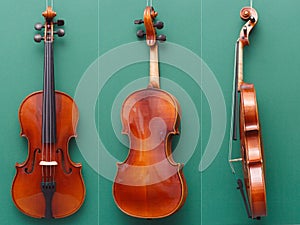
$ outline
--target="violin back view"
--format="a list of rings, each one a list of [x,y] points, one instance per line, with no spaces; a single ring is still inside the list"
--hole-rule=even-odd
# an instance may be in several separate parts
[[[177,100],[169,94],[159,89],[149,88],[135,92],[127,98],[123,104],[122,116],[123,132],[128,135],[130,142],[130,151],[126,160],[118,165],[118,172],[115,180],[113,189],[115,201],[120,209],[129,215],[142,218],[161,218],[172,214],[178,210],[184,203],[186,196],[186,185],[182,170],[183,166],[173,161],[171,153],[171,136],[178,133],[179,115],[179,106]]]
[[[150,81],[147,88],[132,93],[124,102],[122,107],[121,118],[123,126],[123,133],[128,135],[130,146],[129,152],[126,160],[122,163],[118,164],[118,169],[113,186],[113,193],[114,199],[118,207],[125,213],[131,216],[141,218],[160,218],[168,216],[176,212],[184,204],[187,193],[187,188],[185,179],[182,170],[184,165],[174,162],[172,156],[171,139],[174,134],[178,134],[178,126],[180,122],[180,107],[178,102],[175,97],[159,88],[158,51],[156,40],[164,41],[167,38],[163,35],[156,37],[155,27],[162,29],[163,23],[158,21],[156,24],[151,24],[157,15],[152,7],[147,6],[144,12],[144,20],[135,20],[136,24],[144,23],[146,28],[146,34],[141,29],[137,33],[138,37],[142,37],[146,35],[147,44],[150,48]]]

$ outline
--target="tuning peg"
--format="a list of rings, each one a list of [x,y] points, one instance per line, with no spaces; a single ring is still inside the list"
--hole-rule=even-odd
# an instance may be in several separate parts
[[[138,30],[136,34],[138,36],[136,37],[142,38],[146,35],[144,31],[142,30]]]
[[[256,20],[252,15],[250,18],[250,20],[253,24]]]
[[[243,30],[244,36],[247,37],[247,27],[245,26],[244,25]]]
[[[60,37],[64,36],[65,35],[65,31],[62,29],[59,29],[53,33],[56,34]]]
[[[36,30],[40,30],[45,27],[44,26],[44,25],[40,23],[36,23],[34,26],[34,27]]]
[[[164,35],[159,35],[159,37],[158,35],[156,39],[162,42],[166,41],[166,36]]]
[[[39,43],[40,42],[42,41],[40,40],[44,40],[44,36],[43,38],[40,34],[36,34],[34,37],[34,41]]]
[[[64,20],[57,20],[55,24],[57,24],[59,26],[63,26],[64,24]]]
[[[164,27],[164,23],[161,21],[157,21],[153,26],[157,28],[158,29],[162,29]]]
[[[135,19],[134,24],[141,24],[145,22],[141,19],[137,20],[136,21]]]

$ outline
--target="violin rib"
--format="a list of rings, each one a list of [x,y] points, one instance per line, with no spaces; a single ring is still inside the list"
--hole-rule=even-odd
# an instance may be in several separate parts
[[[240,116],[240,126],[241,148],[241,153],[243,157],[243,163],[244,179],[248,196],[249,205],[251,210],[252,218],[258,218],[256,217],[266,216],[266,193],[264,173],[264,163],[263,158],[264,158],[262,141],[261,138],[261,130],[259,121],[258,110],[256,99],[256,93],[253,84],[248,84],[243,82],[241,85]]]
[[[235,92],[233,102],[233,126],[232,139],[237,141],[236,132],[237,116],[238,108],[237,104],[238,100],[238,91],[240,94],[239,117],[240,145],[244,178],[248,200],[245,197],[242,184],[238,178],[238,189],[240,190],[245,206],[249,218],[256,219],[266,215],[266,193],[264,169],[264,158],[260,124],[255,89],[253,84],[247,83],[244,82],[243,69],[243,51],[244,47],[250,44],[249,39],[250,33],[257,23],[258,19],[258,14],[254,8],[250,7],[243,7],[240,12],[240,18],[246,21],[240,32],[240,36],[236,44],[235,67]],[[230,160],[229,160],[233,173],[235,172]]]

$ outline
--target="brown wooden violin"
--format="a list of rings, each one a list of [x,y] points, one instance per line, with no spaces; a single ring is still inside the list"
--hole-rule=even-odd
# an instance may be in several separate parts
[[[76,105],[72,98],[63,92],[55,91],[54,84],[54,71],[53,48],[54,34],[61,36],[65,35],[63,29],[54,30],[54,25],[61,26],[65,24],[63,20],[52,21],[56,14],[49,5],[43,15],[45,19],[45,24],[37,23],[34,28],[37,30],[45,29],[44,36],[37,34],[34,39],[37,43],[44,39],[44,84],[43,91],[39,91],[31,94],[23,101],[19,109],[19,118],[21,126],[21,136],[26,137],[28,141],[28,156],[25,162],[16,164],[17,171],[12,186],[12,198],[17,208],[22,212],[29,216],[37,218],[60,218],[68,216],[76,212],[83,203],[85,195],[85,188],[81,173],[81,164],[72,162],[69,156],[68,149],[68,143],[70,139],[76,135],[76,128],[78,120],[78,110]]]
[[[187,194],[187,188],[185,179],[182,170],[184,165],[174,162],[172,157],[171,140],[172,135],[179,133],[178,128],[180,116],[180,107],[178,102],[174,96],[160,89],[159,79],[158,50],[157,40],[165,41],[166,37],[162,35],[157,36],[155,28],[159,29],[163,28],[163,22],[158,21],[154,23],[157,14],[151,6],[146,6],[144,13],[144,20],[136,20],[134,24],[139,24],[144,23],[147,32],[140,30],[136,33],[139,38],[146,36],[146,42],[150,49],[150,80],[147,89],[138,90],[127,97],[122,106],[121,118],[123,126],[123,133],[128,135],[130,143],[130,148],[128,156],[124,162],[118,164],[118,169],[113,186],[113,194],[115,202],[122,211],[130,216],[142,218],[160,218],[168,216],[174,213],[184,204]]]
[[[253,219],[257,219],[263,216],[266,216],[266,193],[264,171],[264,161],[263,148],[261,136],[261,131],[255,89],[253,84],[244,82],[243,77],[243,50],[245,46],[249,45],[249,34],[258,21],[258,15],[255,9],[251,7],[244,7],[240,13],[241,18],[247,22],[242,28],[240,32],[240,36],[236,43],[235,72],[235,92],[233,104],[234,104],[233,111],[233,135],[232,133],[233,140],[237,140],[237,117],[239,112],[240,141],[240,145],[244,176],[244,182],[246,187],[247,199],[246,199],[243,188],[243,183],[239,178],[237,181],[238,185],[245,203],[246,209],[249,217]],[[238,91],[240,94],[240,100],[239,111],[238,110]],[[232,171],[235,173],[233,166],[231,165]],[[231,162],[238,161],[236,160],[228,160]]]

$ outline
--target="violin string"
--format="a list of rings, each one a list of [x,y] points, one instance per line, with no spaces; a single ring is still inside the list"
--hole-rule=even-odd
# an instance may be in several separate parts
[[[44,129],[45,131],[44,141],[43,145],[44,145],[46,150],[45,153],[45,160],[47,163],[48,159],[48,146],[47,142],[48,132],[49,134],[48,129]],[[45,176],[45,180],[47,183],[48,175],[48,168],[49,167],[45,166],[45,170],[46,172]],[[45,104],[45,112],[49,111],[48,110],[47,104],[43,103]],[[47,90],[48,86],[48,81],[46,81],[46,85],[47,85],[45,90]],[[46,102],[47,100],[47,96],[44,91],[45,99]],[[45,52],[47,47],[46,45],[46,41],[45,43]],[[49,67],[46,67],[46,73],[48,73],[47,68]],[[46,78],[47,80],[47,77]],[[47,120],[47,117],[46,118]]]
[[[50,122],[49,129],[50,136],[49,136],[50,138],[49,143],[50,141],[49,148],[49,160],[51,163],[52,159],[52,150],[53,146],[52,142],[53,144],[52,136],[53,138],[52,133],[52,128],[53,130],[52,124],[53,120],[52,115],[53,107],[50,106],[53,106],[52,98],[52,94],[49,99],[49,106],[51,107],[50,110],[51,114],[50,112],[50,119],[49,117]],[[50,164],[49,171],[50,169],[49,174],[51,180],[52,177],[52,167]],[[52,90],[52,86],[51,88],[50,83],[49,81],[49,89],[47,90]],[[51,75],[50,73],[51,78],[52,76],[53,71],[51,70],[50,69]],[[52,49],[49,49],[49,51],[52,51]]]
[[[41,146],[42,145],[41,149],[42,153],[41,151],[42,158],[41,161],[45,161],[45,146],[43,142],[42,140],[42,142]],[[42,169],[42,182],[45,182],[45,174],[44,167],[45,166],[41,165]],[[42,136],[46,136],[44,134],[44,130],[42,127]],[[42,97],[44,102],[44,91],[43,93],[43,96]],[[47,0],[46,0],[46,4],[47,4]],[[44,113],[44,110],[43,111]],[[42,139],[43,141],[43,138]]]
[[[46,95],[47,101],[46,108],[47,106],[46,112],[50,112],[49,117],[49,121],[47,122],[49,125],[47,130],[48,134],[46,137],[47,141],[47,162],[51,162],[51,158],[52,138],[52,131],[51,133],[52,127],[52,112],[51,108],[52,104],[52,99],[50,95],[48,94]],[[47,79],[48,79],[47,84],[47,89],[45,90],[51,90],[51,84],[50,80],[52,76],[51,72],[51,66],[49,67],[48,65],[47,70],[48,70],[47,73],[48,74]],[[47,181],[50,182],[51,176],[51,172],[52,168],[50,164],[49,166],[47,166],[48,173],[47,176]],[[51,53],[51,49],[48,43],[47,44],[47,52],[48,54]],[[49,141],[48,139],[49,137]]]
[[[54,0],[50,0],[50,5],[53,9],[54,7]],[[46,0],[46,9],[49,5],[49,0]]]
[[[55,139],[56,137],[56,124],[53,124],[52,123],[52,120],[55,123],[56,123],[55,117],[56,115],[56,111],[54,111],[54,117],[52,118],[53,113],[52,115],[51,113],[51,117],[52,119],[51,124],[50,126],[54,125],[51,127],[51,131],[53,128],[55,131],[54,137],[53,135],[54,140],[49,141],[51,142],[52,149],[50,149],[50,161],[52,161],[52,153],[55,153],[56,144],[52,144],[52,143],[56,143]],[[54,165],[55,166],[50,166],[51,170],[50,169],[51,173],[50,176],[52,176],[52,181],[53,183],[55,179],[54,175],[55,177],[56,166]],[[50,98],[52,99],[50,100],[55,102],[51,102],[51,106],[54,105],[54,109],[56,109],[55,95],[54,84],[54,80],[53,82],[53,88],[52,88],[54,91],[54,98]],[[54,0],[51,0],[52,4],[52,8],[54,8]],[[53,50],[51,46],[51,53],[53,56]],[[54,74],[52,74],[53,78],[54,79]],[[52,70],[52,73],[54,73],[54,70]],[[52,41],[53,43],[53,39],[52,37]],[[57,160],[55,159],[54,159],[55,161]],[[54,63],[53,61],[52,63]],[[52,109],[53,111],[53,108]],[[51,136],[52,138],[52,135]]]
[[[253,0],[250,0],[250,7],[252,10],[253,6]]]
[[[233,174],[235,174],[235,170],[232,161],[231,163],[232,158],[232,154],[233,136],[233,132],[234,126],[233,128],[234,112],[234,103],[235,93],[236,75],[235,77],[236,71],[236,60],[235,60],[234,67],[234,72],[232,88],[232,106],[231,111],[230,130],[229,141],[229,145],[228,150],[229,148],[228,155],[228,161]],[[237,45],[235,45],[235,59],[236,59],[236,51]]]
[[[98,18],[97,20],[98,26],[97,36],[98,34],[97,41],[98,55],[100,55],[100,38],[99,38],[101,33],[100,32],[101,27],[99,26],[100,24],[100,4],[100,0],[98,0]],[[97,196],[97,200],[98,212],[100,212],[99,207],[101,204],[101,200],[100,195],[101,191],[100,186],[102,187],[100,179],[100,176],[97,176],[97,191],[98,195]],[[98,90],[100,90],[102,79],[100,75],[100,60],[97,60],[97,70],[98,74],[97,78],[98,78],[97,82]],[[100,171],[100,151],[97,151],[97,171]],[[98,224],[101,224],[100,219],[101,217],[102,219],[101,213],[97,213],[97,216]],[[98,149],[101,149],[99,140],[98,138],[97,145]],[[100,104],[97,104],[97,111],[100,112]],[[100,113],[97,113],[98,121],[100,121]]]
[[[48,145],[46,143],[46,138],[48,135],[48,129],[43,129],[43,132],[45,132],[44,137],[44,141],[43,145],[45,149],[45,159],[43,160],[47,161],[48,159]],[[47,181],[48,173],[48,169],[46,165],[45,167],[45,182]],[[43,112],[47,112],[48,108],[47,110],[47,104],[43,103],[45,104],[45,111]],[[46,50],[46,43],[45,45],[45,52]],[[45,93],[46,92],[42,93],[46,96]],[[46,91],[47,87],[47,85],[45,88]],[[47,100],[45,96],[45,98],[46,102]],[[46,72],[47,73],[49,71],[46,71]],[[49,82],[45,81],[47,82],[46,84]],[[45,68],[47,69],[47,67]]]
[[[49,130],[50,136],[49,155],[49,161],[52,162],[52,155],[55,151],[55,136],[53,136],[53,131],[55,128],[55,114],[56,112],[54,111],[55,107],[55,91],[54,94],[54,99],[52,95],[51,95],[49,99],[49,104],[51,113],[50,114],[50,123]],[[55,166],[50,165],[50,173],[49,175],[51,180],[49,181],[54,182],[54,176]],[[49,90],[53,90],[54,92],[54,80],[51,81],[53,82],[49,82]],[[50,69],[51,75],[50,73],[51,79],[54,79],[54,73],[53,69]],[[52,56],[53,54],[53,48],[52,44],[54,43],[51,43],[49,50],[51,53]],[[50,68],[52,68],[53,63],[54,63],[52,58],[51,60],[51,64]],[[53,4],[53,0],[52,0],[52,4]],[[50,85],[52,84],[53,86]]]
[[[49,160],[49,148],[50,144],[48,142],[49,142],[48,137],[52,137],[48,135],[52,135],[50,133],[50,126],[52,125],[46,127],[48,128],[46,132],[47,132],[46,137],[46,144],[47,142],[46,146],[47,151],[46,156],[46,162],[50,161]],[[48,182],[49,176],[49,166],[46,166],[47,175],[46,175],[47,177],[46,178]],[[47,76],[47,85],[46,90],[49,90],[49,76]],[[46,112],[49,112],[49,104],[46,103]],[[46,98],[47,98],[46,102],[50,101],[49,100],[49,97],[47,96],[49,96],[47,93]],[[49,68],[47,65],[47,74],[49,74]],[[47,49],[47,53],[49,50],[49,49]],[[47,116],[46,119],[48,119]],[[47,47],[48,48],[48,44]],[[46,123],[48,123],[47,121]]]
[[[146,2],[146,6],[148,6],[152,7],[153,5],[153,0],[147,0]]]
[[[200,22],[201,20],[200,27],[200,35],[201,33],[200,40],[200,55],[202,58],[203,54],[203,1],[200,1]],[[200,208],[200,215],[203,215],[203,185],[200,186],[200,197],[201,201]],[[200,107],[201,111],[200,116],[200,121],[204,121],[203,119],[203,115],[202,111],[203,107],[203,92],[201,92],[200,97]],[[204,74],[203,60],[201,60],[201,74]],[[201,174],[200,179],[201,184],[203,183],[203,173],[199,173]],[[200,224],[203,224],[203,216],[200,216]],[[202,85],[203,83],[203,76],[200,76],[200,81]],[[203,145],[199,145],[201,146],[201,153],[203,153]],[[200,132],[202,132],[202,126],[200,126]]]

